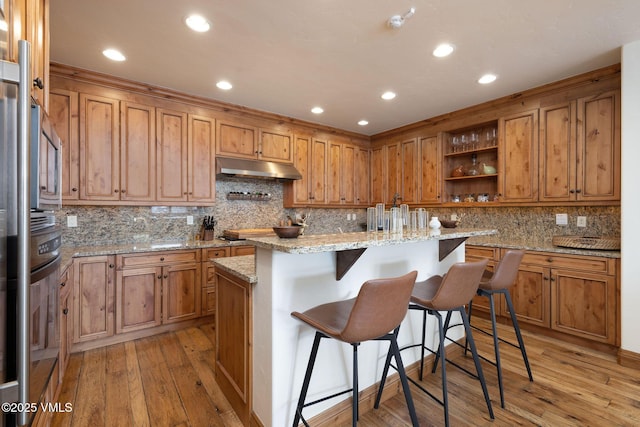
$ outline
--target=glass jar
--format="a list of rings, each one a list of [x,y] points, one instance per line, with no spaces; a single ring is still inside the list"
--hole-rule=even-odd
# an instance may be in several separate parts
[[[467,202],[475,202],[475,195],[472,193],[468,193],[470,194],[466,194],[465,197],[464,201]]]
[[[451,202],[457,203],[461,202],[461,196],[458,194],[452,194],[451,197]]]
[[[472,165],[467,169],[466,174],[468,176],[475,176],[480,175],[480,169],[477,163],[477,155],[474,153],[472,156]]]

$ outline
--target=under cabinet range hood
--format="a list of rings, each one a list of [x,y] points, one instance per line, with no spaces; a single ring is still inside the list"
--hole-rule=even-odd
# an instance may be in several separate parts
[[[273,162],[224,157],[216,157],[216,174],[224,176],[253,177],[251,178],[272,179],[285,181],[302,179],[302,175],[293,165]]]

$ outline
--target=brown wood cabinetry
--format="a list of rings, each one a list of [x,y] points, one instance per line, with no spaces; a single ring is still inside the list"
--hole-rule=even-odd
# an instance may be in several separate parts
[[[216,300],[216,269],[211,259],[230,256],[230,247],[222,247],[220,248],[214,248],[202,249],[202,315],[211,315],[215,314]]]
[[[583,340],[615,346],[619,345],[619,319],[617,313],[619,305],[617,288],[619,269],[619,260],[602,257],[586,256],[527,251],[523,258],[515,284],[510,290],[511,295],[518,320],[521,325],[531,324],[552,331],[576,337]],[[495,259],[496,248],[466,246],[467,259],[476,259],[480,257]],[[475,297],[473,307],[488,312],[486,298]],[[500,300],[497,311],[501,317],[509,317],[504,301]],[[500,256],[504,255],[507,249],[500,249]]]
[[[361,206],[369,206],[370,165],[370,152],[369,148],[357,147],[355,149],[355,175],[354,179],[355,197],[355,204]]]
[[[73,343],[73,292],[73,268],[67,268],[62,274],[60,278],[60,288],[59,292],[60,306],[60,333],[59,338],[60,342],[59,353],[59,382],[62,382],[69,360]]]
[[[188,115],[188,173],[187,186],[189,190],[188,195],[188,201],[194,202],[211,203],[215,201],[215,120],[211,118],[197,115]]]
[[[577,201],[620,200],[620,91],[614,90],[589,97],[546,107],[540,109],[540,201]]]
[[[78,92],[64,89],[51,89],[50,94],[50,117],[55,126],[56,131],[62,142],[62,196],[63,202],[70,200],[78,200],[79,196],[79,119],[78,108],[79,96]]]
[[[195,250],[160,252],[118,255],[116,261],[118,266],[116,286],[116,334],[199,317],[201,312],[200,250]]]
[[[329,141],[308,136],[302,135],[296,135],[294,147],[294,164],[303,177],[301,180],[297,180],[292,183],[285,184],[284,189],[284,203],[285,207],[317,205],[327,205],[327,189],[329,158]]]
[[[328,168],[327,191],[327,202],[332,205],[345,204],[355,205],[355,155],[356,147],[341,143],[331,142],[329,145]]]
[[[437,136],[419,137],[419,162],[418,166],[419,174],[419,180],[418,203],[425,204],[442,203],[441,192],[441,153],[439,140]]]
[[[241,421],[248,426],[252,407],[252,355],[251,338],[253,333],[252,328],[252,285],[222,270],[217,270],[216,342],[215,369],[217,382]]]
[[[78,258],[74,260],[73,266],[74,300],[73,315],[74,343],[108,337],[114,335],[114,306],[115,256],[92,256]]]
[[[120,200],[145,201],[154,201],[156,196],[156,183],[155,179],[156,165],[156,150],[155,107],[127,102],[121,102],[120,127],[121,131],[120,164],[121,168],[120,183]]]
[[[386,182],[385,173],[385,151],[384,147],[378,147],[376,148],[372,148],[370,155],[370,200],[371,204],[384,203],[386,199],[386,186],[384,183]]]
[[[188,196],[187,179],[187,115],[182,112],[159,109],[157,123],[157,157],[158,161],[157,178],[157,200],[165,202],[174,202],[187,201]]]
[[[506,202],[533,202],[538,200],[538,110],[526,111],[501,118],[498,125],[499,150],[498,154],[500,175],[498,183],[498,191],[500,195],[500,200]]]
[[[281,131],[261,129],[246,124],[227,121],[218,121],[217,128],[217,138],[216,153],[225,156],[289,163],[293,162],[293,149],[292,151],[293,140],[290,132],[286,131]]]

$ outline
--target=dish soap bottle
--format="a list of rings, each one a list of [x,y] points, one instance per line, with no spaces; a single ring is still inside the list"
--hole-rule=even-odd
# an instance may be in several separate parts
[[[480,171],[478,166],[477,163],[477,156],[474,152],[474,154],[472,154],[472,165],[468,168],[467,173],[468,176],[475,176],[480,175]]]
[[[432,229],[439,229],[441,226],[441,224],[438,218],[439,217],[433,216],[429,222],[429,227]]]

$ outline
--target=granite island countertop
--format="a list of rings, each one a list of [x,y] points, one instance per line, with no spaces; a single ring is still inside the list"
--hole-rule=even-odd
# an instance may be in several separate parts
[[[607,258],[621,258],[621,251],[586,249],[578,249],[554,246],[551,237],[547,238],[528,237],[518,238],[497,234],[490,236],[479,236],[470,238],[465,242],[468,245],[505,248],[506,249],[521,249],[529,251],[534,251],[585,256],[595,256]]]
[[[413,233],[398,234],[378,232],[374,233],[364,232],[357,232],[333,234],[306,235],[291,239],[275,237],[262,237],[251,238],[246,241],[260,247],[295,254],[305,254],[348,250],[379,246],[385,246],[433,240],[445,240],[478,236],[488,236],[496,234],[498,230],[490,229],[444,229],[432,230]]]
[[[215,267],[228,272],[242,280],[252,284],[257,283],[257,279],[255,267],[255,255],[243,255],[245,256],[226,257],[209,259],[217,266]]]

